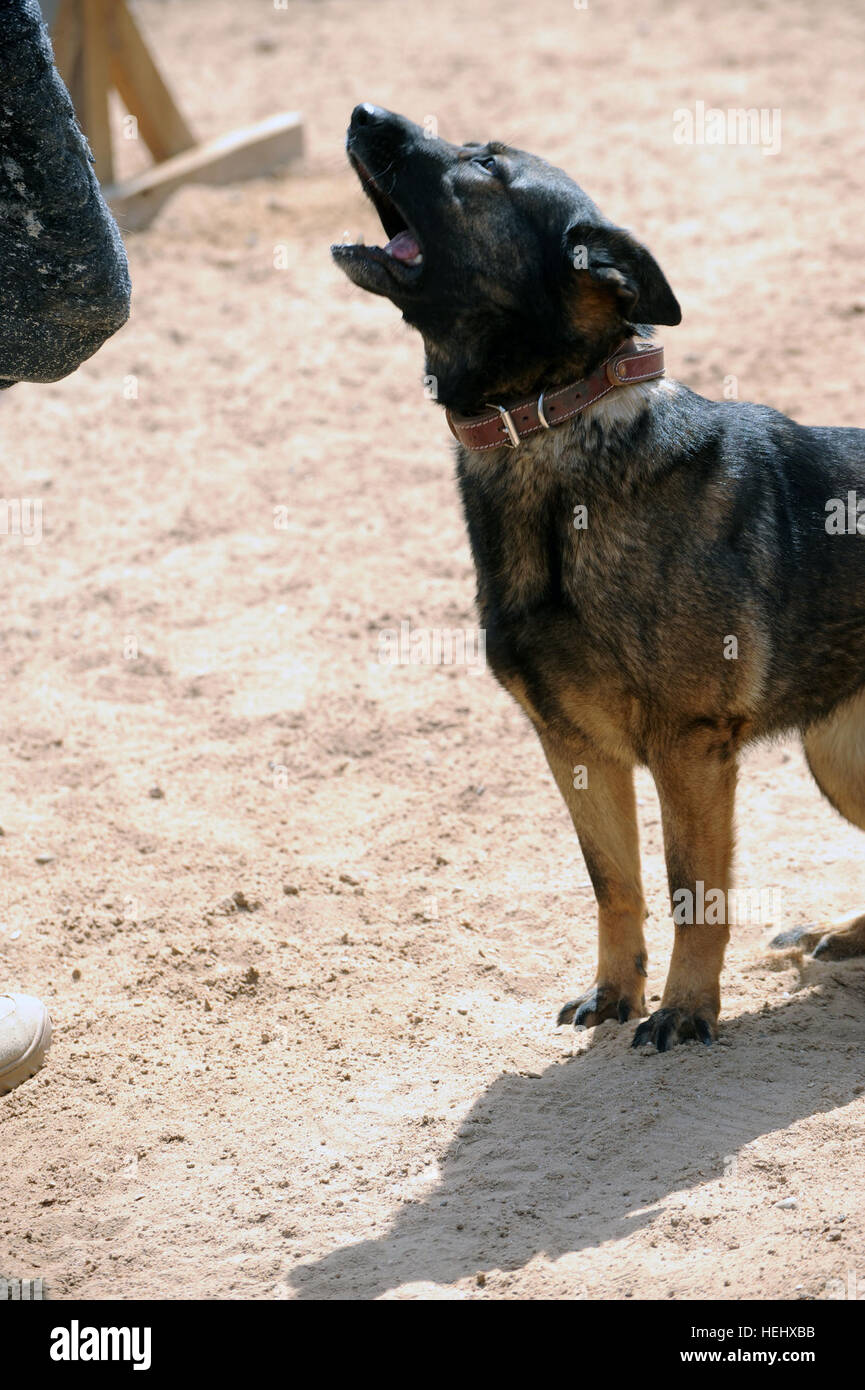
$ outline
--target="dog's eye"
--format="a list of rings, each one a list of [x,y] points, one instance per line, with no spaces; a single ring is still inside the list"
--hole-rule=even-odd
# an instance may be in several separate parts
[[[472,162],[477,164],[491,174],[497,173],[497,160],[492,156],[475,158]]]

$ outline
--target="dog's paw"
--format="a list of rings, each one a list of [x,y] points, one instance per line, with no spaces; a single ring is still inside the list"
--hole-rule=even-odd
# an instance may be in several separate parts
[[[565,1004],[558,1013],[557,1026],[571,1024],[575,1027],[593,1027],[608,1019],[615,1019],[622,1024],[631,1018],[643,1016],[646,1012],[643,1000],[637,995],[629,997],[615,986],[598,983],[581,996]]]
[[[770,943],[770,947],[776,949],[788,949],[795,948],[810,954],[816,959],[827,962],[844,960],[865,954],[865,917],[859,916],[851,922],[847,921],[837,926],[827,929],[811,924],[791,929],[776,936]]]
[[[782,950],[796,948],[808,953],[813,952],[820,942],[826,935],[823,929],[818,928],[813,924],[808,924],[803,926],[792,928],[777,935],[769,942],[770,949]]]
[[[707,1009],[690,1010],[676,1007],[662,1007],[637,1027],[631,1046],[637,1048],[651,1043],[660,1052],[668,1051],[679,1042],[696,1040],[708,1046],[713,1042],[717,1031],[716,1020]]]
[[[850,933],[829,931],[824,934],[813,949],[812,954],[814,958],[823,961],[837,961],[849,959],[865,954],[865,942],[861,933]]]

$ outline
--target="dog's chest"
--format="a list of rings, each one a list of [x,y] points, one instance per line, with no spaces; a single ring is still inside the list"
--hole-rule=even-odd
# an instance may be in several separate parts
[[[580,475],[561,466],[557,458],[538,448],[510,456],[500,450],[487,468],[469,466],[459,474],[465,511],[478,579],[478,596],[483,616],[495,622],[501,636],[521,634],[527,623],[543,624],[545,620],[572,626],[571,640],[582,645],[608,630],[611,617],[626,608],[631,591],[642,588],[650,561],[639,516],[607,491],[581,484]]]
[[[637,589],[651,589],[639,528],[621,505],[581,486],[578,478],[541,454],[534,456],[527,450],[494,466],[463,469],[460,479],[477,574],[480,615],[486,631],[486,653],[493,671],[539,725],[565,730],[592,724],[593,737],[620,742],[625,730],[641,721],[632,692],[646,667],[645,624],[635,622]],[[638,607],[645,618],[645,592]]]

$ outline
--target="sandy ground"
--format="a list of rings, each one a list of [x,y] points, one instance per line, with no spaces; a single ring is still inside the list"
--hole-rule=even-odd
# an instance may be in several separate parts
[[[49,1001],[58,1032],[45,1071],[1,1102],[0,1274],[43,1278],[50,1297],[825,1298],[852,1279],[864,1293],[865,963],[828,966],[765,953],[769,922],[738,928],[728,957],[722,1042],[660,1056],[630,1051],[631,1026],[556,1032],[555,1011],[594,971],[594,903],[573,833],[529,724],[489,675],[457,667],[384,667],[376,659],[382,627],[472,625],[473,580],[444,421],[421,394],[419,346],[387,303],[362,296],[329,263],[328,243],[376,227],[340,152],[350,107],[366,97],[438,124],[448,138],[503,137],[565,164],[611,216],[637,230],[659,257],[684,307],[684,325],[665,334],[672,373],[717,399],[733,375],[741,397],[770,402],[806,422],[863,425],[865,133],[860,114],[865,22],[858,4],[601,4],[293,0],[283,12],[262,0],[143,0],[136,8],[194,125],[205,136],[289,106],[306,112],[309,157],[292,177],[179,194],[147,232],[128,237],[136,299],[131,324],[72,379],[48,388],[18,387],[1,398],[2,495],[43,502],[42,543],[3,536],[0,987],[31,990]],[[779,926],[832,917],[865,902],[863,840],[821,801],[795,745],[778,745],[747,759],[739,802],[739,885],[780,891]],[[696,103],[781,109],[783,149],[675,145],[673,111]],[[660,994],[670,945],[657,802],[646,776],[639,779],[653,996]]]

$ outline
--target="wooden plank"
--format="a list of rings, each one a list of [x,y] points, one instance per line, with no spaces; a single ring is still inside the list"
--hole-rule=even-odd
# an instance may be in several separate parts
[[[163,161],[195,146],[195,137],[158,70],[149,50],[124,0],[108,0],[108,39],[111,79],[127,109],[137,119],[139,132],[156,161]]]
[[[82,44],[82,16],[80,0],[61,0],[55,17],[51,33],[55,64],[69,91],[75,83],[76,68]]]
[[[113,178],[113,166],[108,104],[109,82],[109,54],[106,15],[106,0],[81,0],[83,8],[83,43],[82,52],[81,109],[76,111],[93,153],[95,172],[100,182],[110,182]]]
[[[301,156],[303,149],[303,129],[301,117],[298,112],[283,112],[250,126],[241,128],[168,159],[123,184],[103,189],[104,195],[118,216],[123,229],[136,230],[147,225],[171,193],[185,183],[223,184],[262,175]]]

